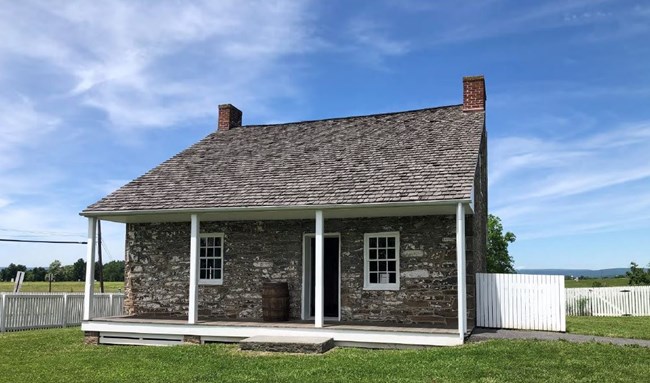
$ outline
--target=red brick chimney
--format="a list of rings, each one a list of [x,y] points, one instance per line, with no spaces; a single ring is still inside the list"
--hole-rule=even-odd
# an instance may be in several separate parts
[[[227,131],[234,128],[242,126],[242,112],[234,106],[230,104],[223,104],[219,105],[218,128],[219,131]]]
[[[467,112],[472,111],[485,111],[486,94],[485,89],[485,82],[483,74],[478,76],[468,76],[463,78],[463,111]]]

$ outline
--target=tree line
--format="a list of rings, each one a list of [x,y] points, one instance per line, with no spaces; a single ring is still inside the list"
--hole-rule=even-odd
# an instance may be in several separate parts
[[[81,258],[71,265],[64,265],[58,260],[53,261],[48,268],[41,267],[37,267],[27,270],[27,266],[13,263],[0,271],[0,281],[11,281],[16,275],[17,271],[25,271],[25,281],[45,281],[48,273],[52,274],[54,281],[85,281],[86,261]],[[124,281],[124,261],[111,261],[103,265],[103,271],[104,281]],[[95,263],[95,279],[99,280],[99,264]]]

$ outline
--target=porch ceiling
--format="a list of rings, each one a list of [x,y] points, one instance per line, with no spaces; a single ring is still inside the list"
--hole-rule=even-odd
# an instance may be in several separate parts
[[[165,222],[179,222],[190,221],[191,214],[198,214],[202,221],[268,220],[314,219],[315,210],[322,210],[325,219],[340,218],[351,218],[403,216],[444,215],[456,215],[457,203],[464,203],[467,215],[473,213],[469,201],[446,201],[442,203],[395,204],[391,205],[347,205],[286,207],[282,208],[273,207],[265,208],[234,208],[214,209],[137,211],[87,212],[82,215],[95,217],[108,221],[123,223]]]

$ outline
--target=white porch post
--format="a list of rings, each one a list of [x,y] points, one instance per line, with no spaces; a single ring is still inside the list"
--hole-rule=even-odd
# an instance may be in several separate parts
[[[97,218],[89,217],[88,222],[87,254],[86,257],[86,273],[84,295],[83,316],[83,320],[86,321],[90,320],[92,316],[93,299],[94,289],[95,250],[96,236]]]
[[[467,297],[466,292],[466,266],[465,221],[465,213],[462,203],[458,203],[456,215],[456,230],[457,264],[458,306],[458,329],[461,340],[464,340],[465,333],[467,329],[467,306],[466,301]]]
[[[315,327],[319,328],[323,327],[324,317],[324,238],[324,227],[323,212],[319,209],[315,214],[315,293]]]
[[[199,250],[200,244],[199,240],[200,226],[200,221],[197,214],[191,214],[191,227],[190,250],[190,273],[189,294],[188,323],[193,324],[197,323],[198,315],[198,290],[199,268]]]

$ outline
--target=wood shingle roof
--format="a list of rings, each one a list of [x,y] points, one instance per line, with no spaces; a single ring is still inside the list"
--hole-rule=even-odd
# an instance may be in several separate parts
[[[273,207],[459,200],[470,198],[478,157],[485,116],[485,112],[463,112],[460,105],[403,112],[272,125],[245,126],[213,133],[150,171],[88,207],[83,213],[92,212],[241,207]]]

